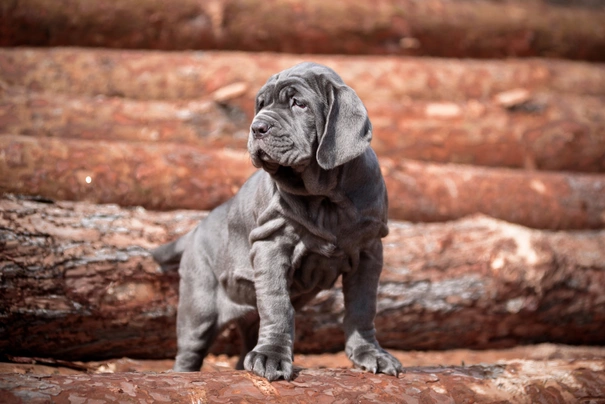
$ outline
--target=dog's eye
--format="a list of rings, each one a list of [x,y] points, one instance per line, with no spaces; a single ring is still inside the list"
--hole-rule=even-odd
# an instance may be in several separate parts
[[[292,107],[297,106],[295,107],[304,108],[302,109],[306,108],[306,104],[304,102],[297,99],[293,97],[291,100],[291,103]]]
[[[261,110],[264,106],[264,101],[263,99],[259,99],[258,101],[257,99],[257,110]]]

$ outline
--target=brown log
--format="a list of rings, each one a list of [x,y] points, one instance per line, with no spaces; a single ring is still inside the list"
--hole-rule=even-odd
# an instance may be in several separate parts
[[[451,164],[437,164],[382,158],[380,161],[389,194],[389,216],[396,219],[426,222],[451,220],[477,213],[481,213],[510,222],[541,229],[568,229],[601,228],[605,226],[605,175],[574,174],[559,172],[537,172],[507,169],[475,167]]]
[[[129,141],[153,143],[160,142],[169,142],[199,146],[223,147],[228,146],[245,150],[251,118],[241,111],[220,104],[210,98],[185,101],[163,101],[151,100],[145,101],[103,96],[89,97],[77,97],[60,94],[25,92],[13,89],[0,92],[0,133],[10,133],[41,137],[56,137],[108,141]]]
[[[605,344],[605,303],[602,292],[605,276],[605,231],[577,232],[554,232],[533,230],[480,216],[442,224],[417,224],[390,222],[391,233],[385,240],[385,265],[378,293],[377,337],[385,347],[397,349],[495,348],[544,341],[578,344]],[[4,327],[0,329],[0,353],[7,355],[52,357],[69,360],[122,357],[169,358],[175,354],[175,319],[178,277],[176,273],[161,274],[147,251],[151,247],[187,232],[204,213],[197,212],[158,213],[107,205],[68,202],[46,203],[6,198],[0,200],[0,285],[3,295],[0,305]],[[295,348],[297,352],[321,352],[342,350],[344,337],[339,325],[343,314],[342,294],[339,285],[321,294],[297,315]],[[237,355],[238,345],[234,329],[228,328],[215,344],[214,351]]]
[[[190,373],[131,373],[64,375],[34,375],[0,374],[0,397],[6,404],[21,403],[115,402],[128,401],[144,402],[197,403],[219,402],[230,403],[305,403],[312,402],[331,403],[354,402],[372,403],[399,402],[446,403],[565,403],[598,403],[605,399],[605,367],[602,361],[581,360],[573,362],[560,360],[542,361],[518,360],[489,365],[408,368],[405,374],[393,377],[343,369],[298,369],[294,381],[278,381],[272,383],[243,371],[233,371]]]
[[[303,61],[313,61],[333,67],[342,77],[345,82],[354,88],[364,102],[374,99],[397,103],[406,97],[417,99],[447,101],[465,101],[469,99],[488,99],[504,91],[523,88],[531,92],[542,91],[601,96],[605,95],[605,65],[547,59],[471,60],[373,56],[332,56],[229,52],[157,52],[67,48],[33,49],[6,49],[0,49],[0,83],[25,87],[31,90],[94,96],[98,95],[115,96],[145,100],[194,99],[215,95],[215,91],[234,85],[241,86],[229,102],[238,105],[239,99],[250,100],[271,75]],[[249,111],[250,104],[244,104],[243,110]]]
[[[205,99],[185,101],[144,101],[102,96],[92,97],[76,97],[59,94],[37,93],[25,92],[11,89],[0,93],[0,133],[10,133],[41,137],[57,137],[107,141],[137,141],[150,143],[167,142],[200,146],[235,147],[245,150],[251,118],[241,111],[223,106],[211,99]]]
[[[522,89],[498,95],[503,98],[514,93],[522,96],[522,101],[508,107],[500,104],[496,95],[496,101],[438,102],[428,102],[404,100],[397,103],[368,103],[367,107],[373,126],[374,136],[372,146],[380,156],[447,163],[460,163],[484,166],[589,172],[605,172],[605,113],[605,98],[539,93],[532,94]]]
[[[495,58],[521,56],[543,56],[605,61],[605,29],[602,23],[605,18],[605,10],[602,4],[571,0],[553,2],[542,0],[491,1],[403,0],[383,0],[378,4],[369,2],[308,0],[294,5],[287,1],[272,1],[220,0],[207,3],[190,0],[173,1],[170,7],[158,0],[124,0],[119,3],[99,1],[82,6],[77,0],[64,1],[59,8],[52,0],[15,0],[0,7],[0,46],[97,46],[114,48],[177,49],[213,49],[343,54],[386,54],[455,57]]]
[[[254,170],[245,151],[228,149],[203,149],[191,146],[165,143],[150,144],[122,142],[106,142],[4,135],[0,139],[0,190],[57,199],[84,200],[99,203],[116,203],[123,206],[140,205],[149,209],[211,209],[232,196]],[[448,165],[380,158],[389,194],[389,214],[391,218],[414,221],[443,221],[478,213],[536,228],[553,229],[601,228],[605,226],[605,176],[601,174],[580,174],[524,171],[456,165]]]
[[[563,98],[553,93],[530,93],[521,89],[511,93],[503,93],[493,101],[473,100],[461,103],[402,100],[396,104],[387,103],[371,98],[366,104],[374,129],[373,148],[381,156],[502,167],[524,167],[541,169],[589,172],[605,172],[605,102],[603,98],[568,95]],[[12,88],[3,92],[0,98],[0,133],[76,138],[81,139],[158,142],[164,141],[201,146],[246,148],[249,123],[252,119],[252,107],[247,112],[221,105],[210,98],[193,101],[142,101],[111,97],[82,97],[21,91]],[[498,104],[497,100],[508,95],[517,98],[509,108]]]
[[[141,206],[157,209],[211,209],[233,196],[254,170],[246,151],[227,149],[209,150],[173,143],[151,144],[132,142],[83,141],[46,138],[32,138],[24,136],[0,136],[0,190],[42,196],[59,199],[84,200],[100,203],[115,203],[125,206]]]

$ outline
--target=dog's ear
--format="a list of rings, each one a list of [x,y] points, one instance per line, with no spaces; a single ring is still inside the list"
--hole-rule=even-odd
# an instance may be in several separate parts
[[[372,137],[372,127],[368,117],[366,108],[353,89],[341,82],[329,80],[323,85],[326,91],[327,109],[323,133],[319,133],[319,143],[316,156],[319,166],[327,171],[352,160],[362,154],[369,145]]]

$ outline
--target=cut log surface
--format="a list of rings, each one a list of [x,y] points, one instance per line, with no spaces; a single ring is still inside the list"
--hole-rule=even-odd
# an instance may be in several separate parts
[[[98,203],[114,203],[124,206],[142,206],[149,209],[212,209],[232,196],[255,170],[244,149],[202,148],[172,143],[111,142],[4,135],[0,137],[0,191],[42,196],[54,199],[83,200]],[[380,160],[389,195],[389,216],[394,219],[414,221],[441,221],[455,219],[475,213],[481,213],[510,222],[536,228],[555,229],[601,228],[605,226],[605,175],[540,172],[446,164],[436,164],[386,158]]]
[[[562,99],[559,94],[549,93],[531,94],[524,90],[501,93],[499,98],[521,96],[508,108],[493,101],[471,100],[463,103],[402,100],[397,103],[386,103],[373,97],[365,103],[373,126],[373,148],[381,156],[439,162],[449,162],[488,166],[588,172],[605,172],[605,98],[568,95]],[[115,141],[171,142],[199,146],[246,148],[249,125],[253,118],[251,106],[248,111],[218,103],[211,97],[194,101],[145,101],[101,96],[89,97],[19,91],[11,88],[0,95],[0,132],[42,137],[47,136],[66,138]]]
[[[605,280],[605,231],[555,232],[533,230],[481,216],[477,216],[453,222],[436,224],[390,223],[391,233],[385,240],[385,264],[378,292],[377,337],[386,348],[401,349],[496,348],[525,343],[547,341],[576,344],[605,344],[605,302],[602,291]],[[178,295],[178,275],[174,273],[161,274],[148,252],[149,248],[172,239],[192,228],[205,213],[190,211],[162,213],[104,205],[65,202],[45,203],[4,197],[0,202],[0,286],[3,298],[0,304],[2,323],[9,326],[0,329],[0,352],[6,355],[48,357],[49,353],[58,359],[79,360],[123,357],[170,358],[175,355],[175,318]],[[297,314],[295,350],[304,353],[342,350],[344,338],[340,326],[344,308],[341,290],[337,284],[333,289],[320,293],[315,300]],[[234,329],[227,328],[214,346],[214,351],[237,355],[239,348]]]
[[[168,7],[164,2],[156,0],[124,0],[119,3],[100,1],[83,6],[76,0],[64,1],[59,8],[52,0],[17,0],[0,7],[0,46],[28,45],[39,46],[95,46],[115,48],[174,49],[219,49],[305,53],[428,55],[448,57],[472,57],[495,58],[521,56],[545,56],[604,61],[605,29],[602,23],[605,18],[605,10],[602,3],[595,1],[567,0],[453,1],[443,0],[382,0],[378,3],[347,0],[330,1],[310,0],[294,4],[285,0],[268,2],[244,0],[219,0],[206,3],[193,0],[179,0]]]
[[[408,368],[406,372],[398,377],[371,374],[356,370],[332,369],[298,369],[292,382],[278,381],[272,383],[243,371],[233,371],[190,373],[131,373],[64,375],[34,375],[0,374],[0,397],[5,404],[32,403],[114,402],[131,401],[141,402],[200,403],[219,402],[228,403],[310,403],[341,403],[345,402],[382,403],[420,402],[425,403],[528,403],[598,403],[605,399],[605,366],[602,361],[581,360],[569,362],[560,360],[542,361],[518,360],[489,365]]]
[[[540,91],[601,96],[605,95],[605,65],[545,59],[471,60],[390,57],[297,55],[262,53],[224,52],[175,52],[121,51],[101,49],[57,48],[42,49],[0,49],[0,76],[4,84],[24,87],[31,90],[94,96],[98,95],[115,96],[145,100],[176,100],[204,98],[211,95],[221,100],[253,99],[257,92],[270,76],[303,61],[313,61],[327,65],[339,73],[345,82],[352,86],[364,102],[375,99],[396,103],[408,96],[419,100],[464,101],[471,99],[489,99],[505,91],[522,88],[531,92]]]

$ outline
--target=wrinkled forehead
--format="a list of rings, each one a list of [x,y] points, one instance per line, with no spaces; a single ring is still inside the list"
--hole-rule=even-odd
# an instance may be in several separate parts
[[[323,65],[311,62],[303,62],[272,76],[269,80],[276,79],[274,80],[286,79],[290,77],[300,77],[306,79],[316,79],[320,77],[325,77],[333,81],[337,81],[342,83],[342,80],[338,74],[332,69]]]
[[[307,96],[309,92],[319,95],[324,95],[324,91],[327,82],[338,84],[344,84],[340,76],[329,67],[318,64],[309,62],[305,62],[285,70],[270,77],[265,85],[258,91],[258,96],[289,97],[293,91]]]

